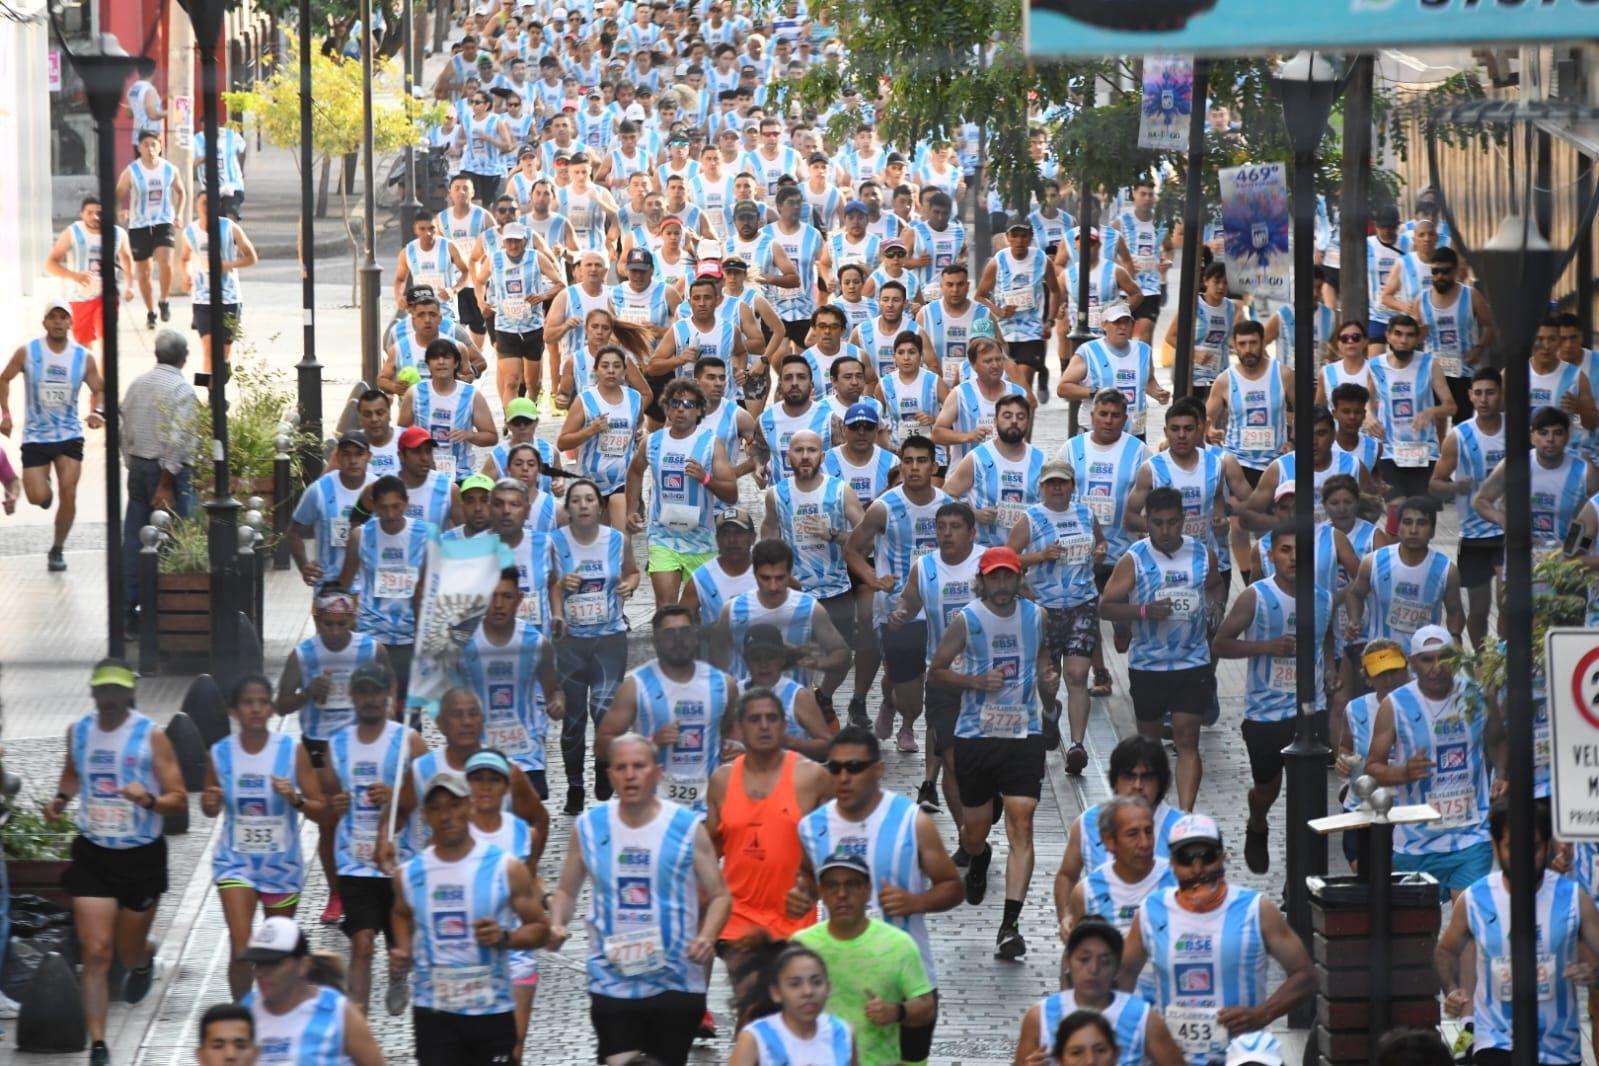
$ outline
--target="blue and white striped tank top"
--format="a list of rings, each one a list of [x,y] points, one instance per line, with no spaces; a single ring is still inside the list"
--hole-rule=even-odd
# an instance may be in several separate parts
[[[414,916],[414,1004],[420,1008],[468,1016],[507,1014],[513,1010],[508,951],[477,944],[473,926],[478,919],[491,918],[505,928],[516,928],[520,923],[512,909],[507,865],[514,860],[497,847],[476,840],[471,851],[453,862],[441,859],[432,847],[407,862],[398,877],[400,889]]]
[[[272,777],[296,781],[295,754],[299,746],[294,738],[282,733],[269,733],[263,750],[254,754],[246,752],[237,736],[229,736],[212,747],[210,755],[216,777],[223,790],[225,823],[214,848],[213,871],[215,881],[233,880],[246,882],[259,893],[296,893],[303,885],[304,869],[299,840],[299,814],[274,788]]]

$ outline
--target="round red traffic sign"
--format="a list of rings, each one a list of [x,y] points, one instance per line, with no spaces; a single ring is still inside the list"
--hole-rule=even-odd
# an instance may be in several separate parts
[[[1573,701],[1580,714],[1595,728],[1599,730],[1599,646],[1587,652],[1579,661],[1573,671],[1571,681]]]

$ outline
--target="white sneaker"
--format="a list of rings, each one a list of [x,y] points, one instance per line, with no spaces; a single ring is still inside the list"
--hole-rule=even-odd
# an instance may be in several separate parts
[[[21,1004],[0,992],[0,1020],[14,1020],[20,1016]]]

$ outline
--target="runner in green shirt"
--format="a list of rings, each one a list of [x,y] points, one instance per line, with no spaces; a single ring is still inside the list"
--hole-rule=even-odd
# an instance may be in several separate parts
[[[870,871],[863,858],[840,851],[826,860],[817,872],[819,893],[829,915],[828,921],[797,932],[793,939],[821,955],[833,980],[827,1011],[849,1023],[854,1032],[860,1062],[877,1064],[908,1062],[900,1054],[900,1026],[929,1026],[937,1013],[936,1000],[915,940],[902,930],[866,915],[866,905],[870,895]]]

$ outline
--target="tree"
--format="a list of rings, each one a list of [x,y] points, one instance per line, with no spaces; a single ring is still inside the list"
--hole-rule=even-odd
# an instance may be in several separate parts
[[[362,64],[313,51],[311,72],[313,165],[359,152],[363,142]],[[290,44],[287,61],[248,91],[223,93],[229,111],[254,118],[269,144],[290,151],[297,168],[300,164],[300,73],[297,45]],[[373,155],[394,152],[422,142],[424,128],[443,119],[443,106],[401,96],[390,77],[392,64],[386,59],[374,58],[373,129]],[[339,182],[343,221],[352,257],[352,304],[356,297],[355,288],[361,248],[344,182]]]

